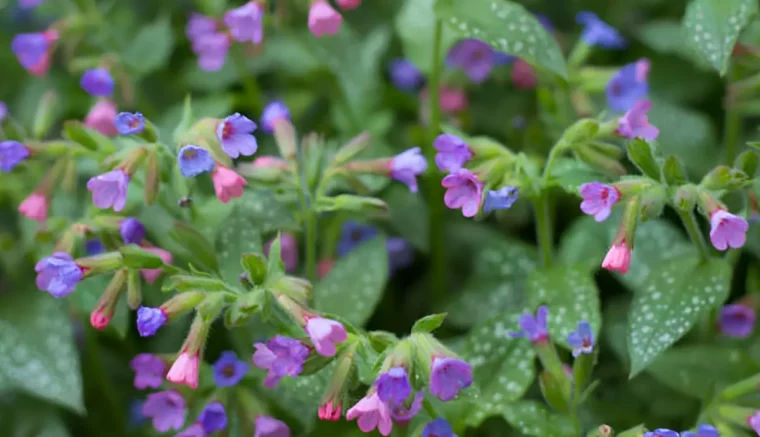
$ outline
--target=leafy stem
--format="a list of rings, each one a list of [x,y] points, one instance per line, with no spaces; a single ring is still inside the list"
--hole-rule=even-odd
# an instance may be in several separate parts
[[[679,215],[684,225],[689,236],[697,248],[702,262],[707,261],[710,257],[710,252],[704,237],[697,224],[693,211],[683,212],[685,211],[679,211]]]
[[[538,198],[533,200],[536,218],[536,226],[537,238],[541,255],[542,265],[547,268],[551,266],[553,257],[553,242],[549,195],[546,190],[542,190]]]

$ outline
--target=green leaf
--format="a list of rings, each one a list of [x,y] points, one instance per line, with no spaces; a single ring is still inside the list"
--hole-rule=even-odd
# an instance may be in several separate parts
[[[506,407],[503,412],[504,419],[522,433],[526,435],[538,437],[570,437],[576,435],[572,424],[568,417],[552,413],[541,403],[534,401],[520,401]]]
[[[0,306],[0,373],[12,381],[13,385],[32,394],[68,408],[78,413],[84,413],[82,383],[78,355],[74,342],[71,319],[60,302],[45,293],[33,289],[28,292],[4,297]]]
[[[356,325],[363,326],[372,314],[383,293],[388,275],[388,257],[384,237],[379,236],[363,243],[342,258],[338,259],[328,274],[314,288],[313,292],[315,308],[320,311],[333,313],[346,319]]]
[[[174,46],[174,38],[172,32],[170,20],[168,16],[163,16],[155,21],[142,27],[131,42],[127,45],[127,49],[123,56],[123,62],[129,66],[131,70],[139,76],[143,76],[160,68],[166,64]]]
[[[560,158],[555,161],[555,164],[552,169],[550,183],[560,187],[569,193],[577,195],[580,186],[584,183],[595,181],[605,182],[610,180],[609,176],[598,170],[579,160],[570,158]]]
[[[698,258],[692,255],[683,255],[677,258],[665,261],[653,271],[640,291],[635,295],[629,317],[628,346],[631,363],[631,378],[647,367],[664,351],[689,331],[701,316],[711,308],[721,305],[728,293],[732,267],[723,259],[714,259],[700,265]]]
[[[643,24],[638,27],[638,38],[646,45],[655,51],[667,55],[677,55],[686,60],[689,60],[702,70],[710,70],[710,66],[695,49],[686,44],[686,38],[683,31],[682,25],[678,22],[665,19],[655,19]]]
[[[161,268],[164,264],[162,259],[157,255],[134,244],[129,244],[121,247],[119,250],[122,256],[125,266],[134,269],[154,269]]]
[[[758,11],[757,0],[693,0],[687,7],[683,20],[686,38],[689,44],[698,50],[702,57],[706,60],[722,75],[726,73],[730,57],[736,42],[743,28]]]
[[[635,164],[644,174],[657,181],[659,181],[661,174],[660,168],[656,160],[651,147],[647,141],[638,138],[628,143],[627,150],[629,160]]]
[[[488,43],[496,49],[519,57],[532,64],[548,69],[563,77],[567,76],[565,62],[560,48],[555,39],[543,26],[534,15],[525,10],[523,6],[512,2],[501,0],[469,0],[465,2],[457,0],[436,0],[435,11],[438,17],[455,32],[466,38],[476,38]]]
[[[416,321],[412,328],[412,333],[423,332],[431,332],[440,327],[443,323],[445,319],[447,314],[443,313],[444,314],[435,314],[426,316]]]
[[[583,266],[565,266],[534,270],[529,276],[527,283],[528,300],[532,309],[544,304],[549,307],[548,328],[554,341],[567,347],[567,335],[576,330],[580,321],[587,321],[591,326],[596,338],[601,325],[599,293],[593,278]]]
[[[219,267],[215,251],[213,246],[202,233],[187,223],[179,222],[175,222],[173,227],[169,234],[172,239],[179,244],[193,256],[195,260],[210,270],[217,271]]]
[[[436,18],[433,7],[435,0],[407,0],[396,16],[395,25],[398,35],[402,42],[405,57],[409,60],[423,73],[429,73],[433,64],[433,50]],[[442,31],[442,49],[445,54],[448,49],[456,40],[455,33],[445,27]]]

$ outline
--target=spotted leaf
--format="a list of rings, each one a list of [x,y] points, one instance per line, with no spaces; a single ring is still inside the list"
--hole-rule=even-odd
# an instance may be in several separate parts
[[[571,422],[567,417],[552,413],[541,403],[534,401],[522,401],[513,404],[504,409],[503,414],[505,420],[525,435],[540,437],[568,437],[576,435]]]

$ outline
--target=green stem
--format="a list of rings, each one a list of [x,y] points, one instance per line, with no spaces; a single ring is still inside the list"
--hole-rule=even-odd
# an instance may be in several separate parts
[[[710,257],[710,252],[703,235],[698,226],[693,211],[687,212],[679,212],[679,215],[684,225],[689,236],[696,246],[700,256],[701,261],[707,261]]]
[[[735,105],[730,105],[725,111],[724,141],[723,142],[725,150],[725,163],[730,166],[735,159],[738,151],[738,145],[740,138],[742,127],[742,120],[740,112],[736,109]],[[736,68],[730,65],[728,76],[728,87],[737,80]]]
[[[257,113],[262,110],[262,95],[257,83],[252,76],[251,76],[246,63],[245,54],[242,47],[238,47],[237,50],[233,50],[233,54],[232,56],[241,78],[245,95],[245,103],[252,112]]]
[[[428,398],[424,398],[423,401],[423,407],[428,414],[434,419],[438,417],[439,417],[439,415],[432,404]]]
[[[583,436],[580,421],[578,417],[577,412],[574,411],[569,414],[569,417],[572,422],[576,436],[581,437]]]
[[[317,255],[317,213],[312,209],[310,209],[306,212],[307,216],[305,217],[306,225],[306,252],[307,274],[308,280],[313,284],[315,284],[317,277],[316,261]]]
[[[552,257],[553,243],[551,213],[550,203],[548,193],[545,189],[540,195],[538,199],[534,200],[534,204],[536,219],[536,229],[540,252],[543,266],[547,268],[552,266]]]

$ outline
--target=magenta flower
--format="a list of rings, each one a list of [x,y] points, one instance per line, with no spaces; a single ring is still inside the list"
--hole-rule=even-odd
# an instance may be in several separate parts
[[[444,201],[447,207],[451,209],[462,209],[463,216],[468,217],[473,217],[479,210],[482,200],[483,183],[478,180],[477,176],[467,169],[461,168],[443,178],[442,185],[447,189],[444,197]]]
[[[454,399],[461,390],[471,385],[473,380],[471,365],[465,361],[450,357],[434,357],[432,362],[429,387],[431,393],[444,402]]]
[[[98,207],[102,209],[113,207],[116,212],[123,210],[126,203],[126,196],[130,177],[123,169],[117,169],[112,171],[93,177],[87,182],[87,189],[92,192],[93,203]]]
[[[618,119],[618,127],[616,131],[617,134],[631,139],[636,138],[641,138],[650,141],[654,141],[659,136],[659,129],[649,123],[646,113],[651,109],[651,102],[647,100],[639,100],[633,106],[624,116]]]
[[[237,355],[231,351],[226,351],[221,354],[219,359],[213,364],[213,376],[215,383],[218,387],[228,387],[233,386],[240,382],[248,370],[248,365],[245,361],[238,360]]]
[[[0,169],[4,172],[10,172],[15,166],[19,164],[30,156],[30,151],[20,142],[12,140],[8,140],[0,142]]]
[[[85,71],[80,80],[80,86],[90,95],[98,97],[106,97],[112,94],[116,83],[108,70],[104,68],[93,68]]]
[[[227,426],[227,415],[224,406],[221,402],[215,401],[209,404],[204,408],[199,416],[198,421],[202,426],[206,434],[211,434],[215,432],[224,430]]]
[[[393,157],[390,162],[391,172],[391,177],[407,185],[412,193],[417,193],[418,187],[416,177],[424,172],[427,167],[427,163],[425,159],[421,154],[421,149],[418,147],[414,147]]]
[[[219,164],[212,172],[212,180],[217,198],[224,203],[228,203],[231,198],[238,198],[242,196],[244,187],[247,185],[247,181],[235,171]]]
[[[222,149],[232,158],[237,158],[241,155],[246,156],[251,156],[256,152],[258,145],[255,137],[251,134],[257,127],[256,123],[238,113],[236,113],[225,118],[217,125],[216,134],[221,143]]]
[[[290,431],[287,425],[283,422],[272,417],[260,415],[256,419],[254,437],[291,437]]]
[[[618,270],[622,274],[626,274],[629,269],[631,258],[631,249],[624,240],[619,243],[613,244],[606,255],[602,263],[602,268],[612,271]]]
[[[185,421],[187,411],[185,402],[180,393],[174,390],[169,390],[161,392],[149,394],[142,407],[142,412],[145,417],[152,418],[153,426],[158,432],[168,432],[170,429],[177,430],[181,429]]]
[[[285,267],[286,272],[293,272],[298,266],[298,240],[292,233],[286,232],[282,232],[280,235],[280,255]],[[269,256],[270,248],[275,239],[272,239],[265,244],[264,248],[264,252],[267,257]]]
[[[182,352],[171,367],[165,378],[171,382],[179,384],[184,384],[194,389],[198,388],[199,362],[199,356],[196,354],[189,354],[186,352]]]
[[[117,115],[117,109],[115,104],[105,99],[100,99],[90,110],[84,120],[83,125],[86,127],[94,130],[105,136],[113,136],[117,135],[118,131],[114,122]]]
[[[257,349],[253,356],[254,364],[258,367],[269,371],[265,380],[265,386],[269,388],[274,388],[281,378],[285,376],[296,377],[302,372],[304,362],[309,355],[309,349],[297,340],[287,337],[277,335],[265,343],[257,343],[253,346]]]
[[[460,41],[451,48],[447,56],[447,64],[451,66],[461,68],[473,83],[480,83],[486,80],[489,76],[494,66],[494,61],[493,50],[490,45],[480,40],[472,38],[468,38]]]
[[[588,215],[592,215],[597,222],[601,222],[605,220],[609,217],[612,208],[620,199],[620,192],[613,186],[596,182],[582,184],[579,191],[583,199],[580,205],[581,210]]]
[[[573,348],[572,353],[575,358],[576,358],[582,354],[590,354],[593,352],[594,344],[594,339],[593,332],[589,323],[585,321],[580,321],[577,330],[569,333],[567,339],[568,344]]]
[[[749,425],[759,436],[760,434],[760,411],[757,411],[751,416],[747,419]]]
[[[361,4],[361,0],[336,0],[336,2],[341,9],[346,10],[350,10],[358,8]]]
[[[56,298],[64,297],[70,294],[74,291],[76,286],[83,278],[83,271],[76,263],[70,254],[63,252],[55,252],[50,256],[43,258],[36,264],[35,269],[37,273],[36,284],[39,289],[46,291]]]
[[[357,423],[361,431],[367,433],[377,428],[381,435],[387,436],[391,433],[393,424],[390,414],[390,410],[387,404],[381,401],[377,393],[372,393],[363,398],[347,411],[346,418],[348,420],[358,419]]]
[[[518,324],[521,329],[519,332],[511,332],[510,336],[514,338],[526,337],[534,344],[541,344],[546,342],[549,338],[547,326],[548,311],[548,307],[544,306],[540,306],[537,310],[535,318],[532,313],[526,313],[521,315]]]
[[[163,309],[141,306],[137,312],[137,326],[139,334],[143,337],[152,336],[167,322],[168,318]]]
[[[137,219],[133,217],[129,217],[119,222],[119,228],[120,234],[125,244],[140,244],[144,238],[146,233],[145,226]]]
[[[386,372],[379,375],[374,384],[377,389],[377,394],[381,401],[393,406],[403,403],[412,393],[412,387],[409,381],[407,371],[402,367],[393,367]]]
[[[326,0],[317,0],[312,3],[310,7],[308,19],[308,26],[311,33],[318,37],[325,35],[332,35],[337,34],[342,23],[343,18]]]
[[[739,249],[746,243],[746,235],[748,228],[748,224],[745,219],[721,209],[717,209],[711,213],[710,222],[711,227],[710,234],[710,240],[715,248],[722,251],[726,250],[730,247]]]
[[[130,365],[131,369],[135,372],[134,383],[134,387],[138,389],[153,388],[159,388],[165,375],[167,369],[167,365],[162,359],[152,354],[146,353],[142,353],[137,355],[131,360]]]
[[[463,140],[456,136],[451,134],[440,134],[434,142],[434,147],[438,152],[435,157],[436,164],[441,171],[453,172],[458,170],[475,155],[469,148]]]
[[[37,192],[33,192],[19,205],[18,209],[21,214],[30,219],[41,222],[45,222],[48,214],[48,200],[44,194]]]
[[[624,66],[611,78],[606,87],[606,93],[608,104],[613,111],[620,112],[626,112],[630,110],[637,101],[646,98],[648,91],[648,85],[647,78],[650,67],[650,60],[643,58],[635,62]]]
[[[748,338],[752,333],[756,318],[755,312],[753,308],[743,304],[733,304],[724,306],[721,310],[719,322],[720,331],[726,336],[740,338]]]
[[[336,321],[320,317],[313,317],[308,320],[306,324],[305,329],[311,340],[317,353],[322,356],[331,357],[336,354],[336,343],[347,341],[347,334],[343,325]]]
[[[122,135],[132,135],[141,133],[145,128],[145,121],[144,116],[140,113],[121,112],[114,118],[114,125],[117,131]]]
[[[514,63],[511,73],[512,84],[518,89],[532,89],[536,87],[538,79],[535,68],[524,60],[518,58]]]
[[[278,101],[273,101],[266,105],[263,111],[260,121],[262,130],[267,133],[274,133],[274,126],[276,121],[281,119],[290,120],[290,111],[283,101],[277,100]]]
[[[254,44],[261,44],[263,32],[263,11],[256,1],[251,1],[242,6],[228,11],[224,17],[224,22],[228,27],[230,34],[235,41],[242,42],[251,42]]]

